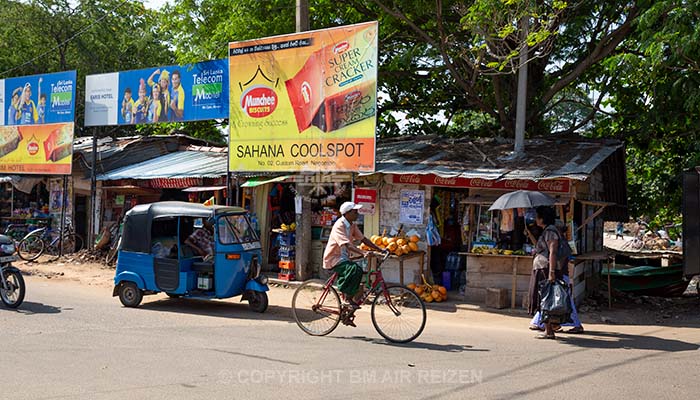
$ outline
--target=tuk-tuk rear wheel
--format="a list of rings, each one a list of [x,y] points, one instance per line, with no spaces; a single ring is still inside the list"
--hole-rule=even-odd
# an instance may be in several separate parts
[[[265,312],[268,307],[268,297],[266,292],[262,292],[252,291],[248,297],[249,306],[251,310],[256,312],[261,313]]]
[[[119,298],[122,304],[126,307],[139,307],[143,297],[143,293],[134,282],[123,282],[119,289]]]

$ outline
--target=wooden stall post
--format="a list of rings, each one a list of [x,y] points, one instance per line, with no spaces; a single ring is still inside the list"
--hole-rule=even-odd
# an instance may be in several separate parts
[[[512,283],[511,304],[511,308],[515,310],[516,304],[517,282],[517,272],[518,258],[516,257],[512,257]]]

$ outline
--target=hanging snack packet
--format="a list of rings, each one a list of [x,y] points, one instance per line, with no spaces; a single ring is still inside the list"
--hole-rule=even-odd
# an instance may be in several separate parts
[[[73,129],[72,124],[64,124],[59,128],[52,131],[44,142],[44,148],[46,157],[46,161],[52,160],[51,161],[56,162],[68,156],[72,153],[72,143]]]
[[[323,89],[322,85],[323,75],[321,60],[318,57],[318,51],[310,56],[302,68],[293,78],[286,81],[285,83],[287,90],[293,109],[299,132],[303,132],[311,125],[312,121],[323,101]]]

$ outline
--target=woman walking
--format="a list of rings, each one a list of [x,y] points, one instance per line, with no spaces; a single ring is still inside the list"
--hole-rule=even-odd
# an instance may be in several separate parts
[[[557,279],[563,279],[563,273],[562,264],[559,259],[558,251],[560,236],[555,225],[555,213],[553,208],[545,206],[541,206],[536,208],[536,223],[543,231],[535,247],[535,256],[533,262],[533,269],[530,281],[529,292],[529,310],[530,315],[534,315],[540,309],[540,284],[546,280],[553,282]],[[537,338],[542,339],[555,339],[555,332],[553,324],[549,321],[545,321],[545,333],[537,336]]]

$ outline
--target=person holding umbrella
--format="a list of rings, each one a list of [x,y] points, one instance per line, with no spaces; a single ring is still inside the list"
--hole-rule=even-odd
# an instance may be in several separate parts
[[[534,316],[539,309],[540,301],[540,292],[539,288],[541,283],[546,280],[552,282],[563,279],[563,266],[566,261],[562,259],[558,253],[559,241],[561,240],[561,236],[555,225],[555,213],[553,208],[549,206],[540,206],[536,208],[536,223],[543,231],[539,238],[535,247],[535,256],[533,260],[533,269],[530,281],[528,298],[530,299],[528,311],[530,315]],[[537,336],[540,339],[556,339],[555,334],[554,325],[550,322],[545,322],[545,333]]]

